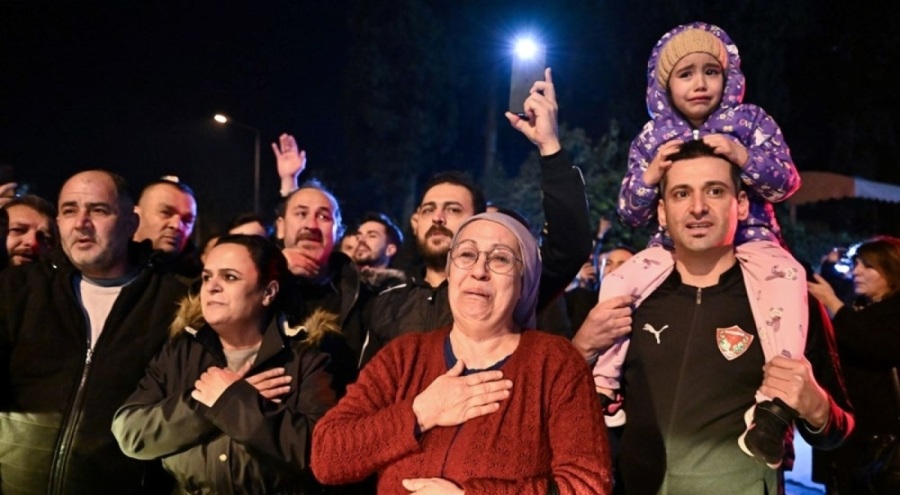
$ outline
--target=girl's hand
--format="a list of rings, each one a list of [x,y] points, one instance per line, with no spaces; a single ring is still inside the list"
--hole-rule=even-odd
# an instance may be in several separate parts
[[[678,152],[683,142],[677,139],[664,143],[658,150],[656,155],[648,167],[644,172],[643,177],[643,182],[649,186],[654,186],[658,184],[667,170],[672,166],[672,161],[668,157]]]
[[[743,168],[749,159],[749,154],[747,150],[743,145],[731,138],[721,134],[710,134],[702,138],[703,142],[712,148],[716,154],[724,156],[729,160]]]

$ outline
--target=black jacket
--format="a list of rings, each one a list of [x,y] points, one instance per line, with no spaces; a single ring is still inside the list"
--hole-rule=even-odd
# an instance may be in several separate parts
[[[622,481],[615,486],[617,493],[657,493],[667,472],[677,474],[668,487],[674,494],[684,490],[684,485],[703,478],[704,488],[694,486],[695,493],[722,493],[770,477],[769,483],[777,483],[775,472],[740,451],[736,440],[745,428],[744,414],[754,403],[754,394],[762,382],[764,358],[740,266],[736,264],[720,276],[718,284],[700,289],[683,284],[676,270],[633,313],[631,342],[623,368],[624,405],[627,421],[624,427],[616,467]],[[797,430],[812,447],[822,449],[836,448],[851,433],[853,423],[836,356],[832,329],[817,300],[810,298],[808,331],[805,352],[817,382],[830,396],[830,412],[826,427],[815,433],[805,421],[797,421]],[[753,337],[741,355],[725,358],[718,343],[717,330],[736,327]],[[703,468],[712,470],[702,476],[697,470]],[[698,477],[689,481],[689,472]]]
[[[834,314],[833,321],[838,351],[849,397],[855,409],[856,429],[846,443],[833,452],[813,451],[813,479],[825,484],[831,490],[839,489],[841,493],[864,492],[852,477],[871,460],[873,436],[894,432],[900,427],[900,407],[895,396],[891,368],[900,366],[900,294],[894,293],[879,302],[857,309],[847,304]]]
[[[293,277],[293,285],[287,288],[289,296],[284,308],[291,325],[299,325],[317,310],[321,309],[338,316],[339,323],[347,344],[353,352],[357,365],[366,339],[365,323],[369,304],[374,296],[374,290],[362,282],[359,271],[349,257],[335,250],[329,258],[328,268],[329,272],[329,280],[325,283],[314,283],[302,277]]]
[[[573,166],[566,152],[562,151],[541,159],[541,186],[546,223],[543,230],[541,247],[542,267],[537,308],[542,309],[562,293],[589,257],[592,247],[593,235],[589,224],[583,177],[579,169]],[[422,279],[421,270],[413,274],[407,283],[387,289],[377,296],[372,305],[368,339],[363,357],[364,364],[382,347],[394,338],[405,333],[426,331],[452,324],[452,316],[449,306],[446,281],[434,288]]]
[[[216,493],[281,494],[318,493],[320,489],[307,468],[310,439],[315,422],[337,401],[328,356],[308,344],[302,334],[292,337],[284,336],[274,321],[267,329],[249,376],[277,367],[284,367],[286,374],[292,377],[291,391],[277,403],[262,398],[256,389],[244,380],[232,383],[210,409],[190,397],[196,380],[211,366],[227,367],[226,361],[218,335],[206,325],[194,334],[187,331],[174,337],[153,362],[137,389],[116,414],[112,429],[122,449],[127,455],[140,459],[162,458],[165,467],[187,493]]]
[[[168,326],[176,309],[175,302],[185,294],[185,287],[172,276],[162,272],[147,250],[132,243],[132,261],[145,268],[120,294],[110,312],[104,328],[92,351],[88,350],[88,328],[84,311],[73,289],[73,278],[77,272],[60,251],[36,264],[9,268],[0,275],[0,481],[0,491],[6,495],[22,493],[82,494],[115,493],[119,494],[140,493],[148,464],[128,458],[121,453],[109,429],[114,412],[129,395],[143,375],[147,365],[166,340]]]

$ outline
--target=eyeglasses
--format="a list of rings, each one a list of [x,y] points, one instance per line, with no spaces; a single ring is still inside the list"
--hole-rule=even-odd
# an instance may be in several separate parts
[[[453,248],[450,253],[451,260],[455,266],[461,269],[468,269],[474,266],[478,261],[482,252],[487,255],[487,265],[490,270],[497,274],[507,274],[513,271],[517,264],[524,263],[521,259],[515,256],[514,252],[510,249],[505,247],[497,247],[490,251],[480,251],[472,244],[464,241]]]

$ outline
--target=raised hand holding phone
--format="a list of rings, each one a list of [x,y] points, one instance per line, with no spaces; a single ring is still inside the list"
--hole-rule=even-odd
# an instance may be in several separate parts
[[[552,155],[560,150],[561,146],[559,141],[557,116],[558,110],[551,69],[547,67],[544,72],[544,80],[533,83],[530,92],[523,105],[523,111],[527,119],[509,111],[505,114],[511,125],[525,136],[538,147],[539,151],[542,156]]]

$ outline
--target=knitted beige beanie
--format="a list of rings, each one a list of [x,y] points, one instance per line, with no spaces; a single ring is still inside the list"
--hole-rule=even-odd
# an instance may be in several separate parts
[[[723,42],[710,32],[699,29],[689,29],[674,36],[664,45],[657,62],[657,79],[661,87],[666,88],[672,71],[679,60],[688,54],[697,52],[709,54],[718,60],[723,69],[727,69],[728,56]]]

